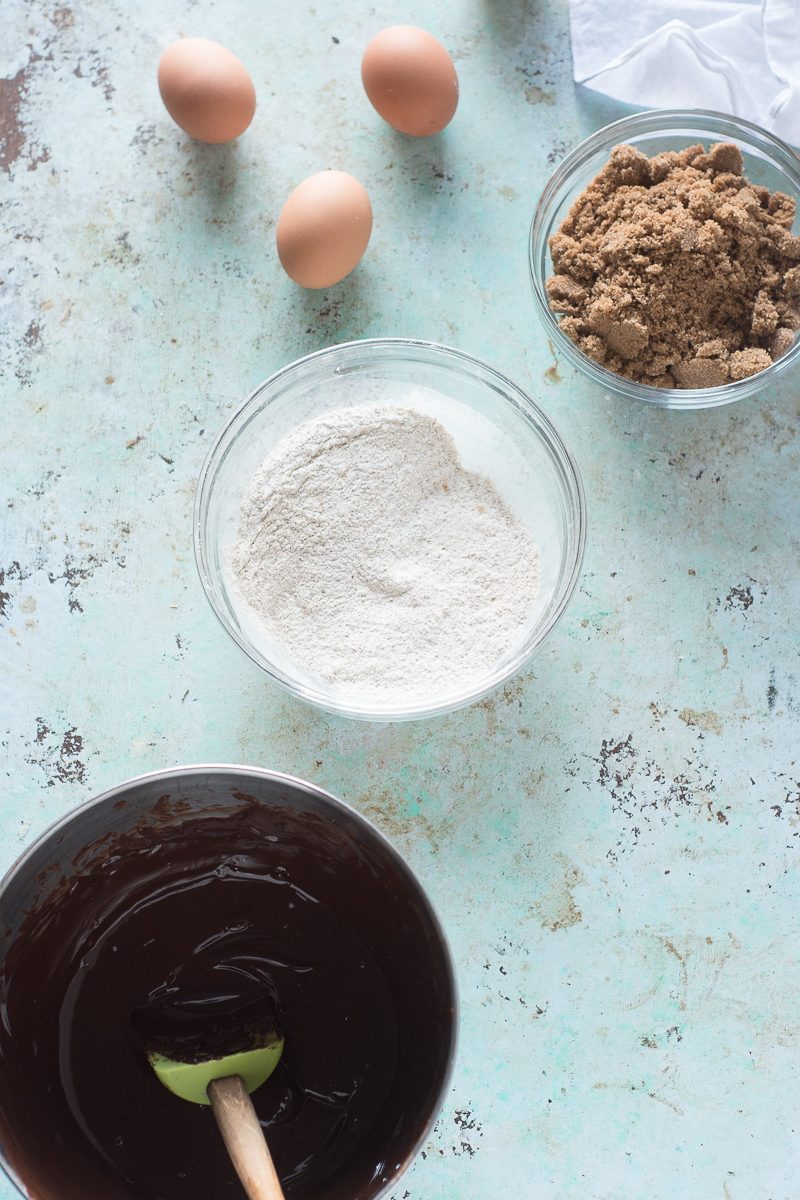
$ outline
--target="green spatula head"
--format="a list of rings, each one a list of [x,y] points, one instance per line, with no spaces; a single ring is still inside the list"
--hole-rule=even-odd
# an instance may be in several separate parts
[[[148,1059],[160,1082],[178,1097],[196,1104],[209,1105],[210,1101],[207,1091],[209,1083],[214,1080],[234,1076],[241,1077],[248,1093],[252,1093],[270,1077],[280,1061],[284,1046],[283,1037],[263,1046],[231,1054],[224,1057],[189,1063],[176,1061],[152,1050],[148,1055]]]
[[[255,997],[214,993],[184,996],[162,995],[132,1015],[134,1024],[144,1045],[148,1060],[160,1082],[175,1095],[196,1104],[210,1105],[207,1089],[213,1080],[239,1076],[250,1094],[272,1075],[283,1054],[284,1041],[276,998],[267,990],[260,990]]]

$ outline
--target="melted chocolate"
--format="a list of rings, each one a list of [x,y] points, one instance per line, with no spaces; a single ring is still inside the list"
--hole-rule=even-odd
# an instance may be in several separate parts
[[[252,1046],[255,1030],[279,1024],[287,1043],[277,1071],[252,1097],[287,1194],[334,1197],[390,1177],[399,1164],[388,1160],[422,1117],[426,1098],[420,1054],[442,1059],[450,1038],[436,1046],[424,1022],[442,1023],[428,1004],[409,1027],[409,1003],[400,993],[419,970],[424,955],[409,898],[387,892],[375,869],[318,816],[246,804],[223,816],[186,816],[155,829],[149,824],[88,849],[75,872],[30,914],[6,956],[0,974],[0,1109],[5,1151],[24,1180],[32,1174],[42,1195],[61,1200],[149,1196],[165,1200],[217,1200],[242,1194],[208,1109],[180,1100],[163,1089],[146,1060],[144,1045],[185,1060]],[[61,1155],[57,1182],[51,1189],[49,1172]],[[410,1071],[398,1054],[418,1060]],[[31,1165],[31,1145],[43,1161]]]
[[[256,962],[217,962],[214,954],[208,955],[208,946],[203,948],[197,959],[205,961],[198,972],[196,959],[192,960],[193,974],[206,975],[215,984],[213,972],[217,970],[233,972],[236,980],[226,988],[221,979],[214,990],[191,993],[188,972],[181,972],[181,982],[161,983],[150,992],[144,1007],[132,1010],[132,1025],[139,1035],[144,1053],[156,1052],[171,1060],[186,1063],[197,1063],[274,1044],[284,1036],[284,1023],[273,975]],[[205,965],[209,957],[213,960],[210,969]]]

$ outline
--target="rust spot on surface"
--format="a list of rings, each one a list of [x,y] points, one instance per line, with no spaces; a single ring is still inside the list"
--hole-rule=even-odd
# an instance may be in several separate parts
[[[720,735],[722,731],[722,726],[719,717],[715,711],[697,711],[690,708],[684,708],[678,712],[679,719],[688,726],[697,728],[705,732],[710,732]]]
[[[51,19],[54,25],[60,30],[64,30],[73,26],[75,22],[75,14],[73,10],[67,7],[59,7],[54,10]]]
[[[497,717],[494,698],[490,696],[481,700],[476,703],[475,707],[482,710],[486,713],[487,721],[487,733],[489,737],[493,737],[497,730]]]
[[[439,852],[442,840],[446,840],[452,832],[453,823],[451,819],[445,818],[435,825],[423,811],[410,812],[405,808],[402,798],[385,790],[376,795],[369,794],[357,805],[362,813],[374,822],[381,830],[394,839],[407,839],[417,833],[422,834],[430,844],[433,853]]]
[[[547,340],[550,353],[553,359],[553,363],[544,373],[545,378],[548,382],[556,384],[561,382],[561,377],[558,368],[558,359],[550,337]]]
[[[686,1010],[686,996],[688,988],[688,977],[687,956],[680,953],[670,938],[665,938],[661,939],[665,948],[669,954],[676,958],[680,965],[680,984],[681,992],[679,998],[679,1006],[681,1010]]]
[[[19,158],[26,141],[26,135],[20,112],[26,89],[26,79],[27,66],[19,70],[15,76],[0,80],[0,167],[8,173],[14,162]]]
[[[535,85],[531,85],[525,89],[525,97],[529,104],[544,104],[552,107],[555,103],[555,94],[552,90],[544,89]]]
[[[25,144],[25,132],[20,111],[25,93],[27,67],[20,67],[16,75],[8,79],[0,79],[0,167],[10,174],[12,165],[19,157]]]
[[[13,165],[21,158],[28,141],[27,131],[22,115],[22,108],[28,92],[29,82],[29,70],[32,65],[41,60],[42,56],[30,48],[28,63],[13,76],[0,79],[0,168],[9,174]],[[47,161],[50,153],[44,148],[39,149],[37,154],[30,146],[28,169],[33,170],[41,162]]]
[[[565,930],[582,921],[582,912],[574,900],[573,889],[583,881],[583,876],[577,867],[568,863],[564,863],[563,875],[545,896],[541,897],[533,906],[531,910],[542,926],[552,932]]]
[[[507,705],[511,705],[516,704],[521,707],[521,699],[525,690],[525,679],[518,677],[503,687],[502,692],[503,701]]]

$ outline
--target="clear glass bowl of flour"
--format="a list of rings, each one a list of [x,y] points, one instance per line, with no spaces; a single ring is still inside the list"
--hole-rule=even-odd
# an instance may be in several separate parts
[[[605,390],[669,409],[696,409],[724,405],[747,397],[786,377],[800,363],[800,336],[796,337],[793,346],[767,368],[745,378],[715,386],[694,389],[655,387],[621,377],[587,356],[561,329],[559,318],[550,308],[546,284],[554,272],[548,240],[560,227],[576,199],[605,166],[614,147],[625,143],[652,157],[664,151],[676,151],[700,143],[707,149],[714,143],[733,143],[740,149],[744,162],[744,175],[748,181],[794,198],[798,206],[792,234],[800,234],[800,157],[778,138],[748,121],[728,115],[698,109],[646,111],[626,117],[600,129],[570,152],[552,174],[538,201],[531,224],[529,243],[529,266],[536,306],[546,334],[559,352]]]
[[[196,494],[194,540],[200,578],[213,609],[230,636],[275,682],[298,697],[331,713],[377,721],[416,719],[446,712],[476,701],[527,666],[559,621],[576,586],[584,551],[586,522],[584,493],[575,460],[548,418],[520,388],[485,364],[454,349],[408,339],[377,339],[332,346],[290,364],[258,387],[220,432],[202,467]],[[380,679],[382,650],[373,628],[364,635],[362,652],[377,665],[367,678],[339,680],[317,670],[302,645],[295,650],[244,594],[238,570],[246,520],[253,521],[252,484],[264,461],[317,423],[340,417],[342,410],[401,409],[432,419],[448,433],[464,471],[488,481],[489,495],[508,513],[518,534],[536,545],[538,582],[508,642],[478,670],[455,660],[444,678],[441,668],[427,679],[424,654],[417,644],[401,648],[414,670],[413,687]],[[286,529],[290,551],[296,543],[299,553],[279,560],[267,581],[279,601],[286,599],[289,620],[305,616],[302,564],[302,512],[295,509]],[[429,611],[429,625],[457,620],[461,644],[469,648],[471,611],[457,603],[447,612],[445,588],[442,612]],[[367,548],[375,512],[364,512],[356,533]],[[329,624],[323,629],[308,625],[309,643],[326,637],[336,641],[338,630]],[[308,577],[308,594],[318,596],[320,579]],[[414,553],[402,566],[405,573],[417,571]],[[282,572],[286,573],[286,597],[281,596]],[[338,576],[341,588],[341,564],[332,562]],[[340,498],[346,499],[346,471]],[[405,615],[399,598],[398,621]]]

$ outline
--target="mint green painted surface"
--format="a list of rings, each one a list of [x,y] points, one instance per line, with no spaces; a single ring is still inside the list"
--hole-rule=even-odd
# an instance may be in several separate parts
[[[353,803],[391,836],[429,889],[451,938],[462,990],[462,1037],[452,1091],[426,1150],[395,1190],[394,1200],[449,1200],[506,1195],[549,1200],[796,1200],[800,1186],[797,1111],[800,872],[800,667],[798,637],[800,381],[723,411],[664,414],[604,395],[554,359],[537,325],[527,281],[526,236],[534,202],[550,169],[578,139],[622,111],[572,86],[566,10],[519,0],[410,0],[406,5],[202,0],[171,5],[86,0],[73,8],[31,0],[6,0],[0,37],[7,137],[3,158],[2,381],[0,711],[3,783],[0,853],[3,868],[54,818],[98,790],[148,769],[195,761],[241,761],[298,773]],[[590,536],[582,587],[533,671],[473,708],[429,723],[379,728],[324,717],[274,690],[217,626],[196,579],[191,548],[191,503],[197,470],[222,420],[255,384],[293,357],[336,341],[372,335],[411,335],[446,342],[483,357],[527,388],[556,421],[577,456],[588,492]],[[321,167],[347,168],[363,180],[373,199],[376,232],[364,263],[344,285],[325,293],[300,292],[282,275],[272,246],[276,215],[291,186]],[[412,142],[384,127],[360,92],[359,56],[370,34],[395,21],[418,22],[442,38],[457,58],[463,100],[453,125],[437,140]],[[154,86],[159,51],[180,33],[213,36],[241,55],[254,74],[260,105],[252,129],[230,149],[192,145],[167,120]]]

